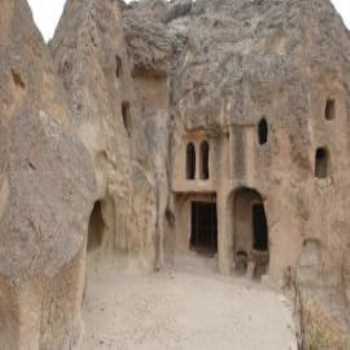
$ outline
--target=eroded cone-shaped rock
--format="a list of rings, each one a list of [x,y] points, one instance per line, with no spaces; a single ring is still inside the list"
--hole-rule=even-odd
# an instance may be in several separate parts
[[[127,53],[121,21],[120,7],[118,1],[87,1],[68,1],[51,47],[58,70],[69,96],[75,118],[74,123],[77,133],[88,149],[93,159],[98,188],[97,200],[101,206],[102,225],[91,233],[99,236],[99,245],[94,247],[92,256],[105,256],[106,251],[137,257],[137,261],[148,269],[153,267],[155,256],[156,200],[156,191],[146,135],[145,122],[140,111],[140,105],[136,98]],[[120,266],[120,259],[113,260]]]
[[[80,330],[80,307],[83,284],[83,271],[80,265],[80,258],[84,251],[88,217],[95,194],[95,185],[89,155],[82,143],[70,131],[69,122],[71,118],[60,83],[56,79],[49,53],[33,23],[29,7],[24,0],[3,0],[0,5],[0,86],[0,147],[1,151],[0,164],[0,216],[1,220],[0,237],[0,342],[3,349],[71,349],[78,341]]]

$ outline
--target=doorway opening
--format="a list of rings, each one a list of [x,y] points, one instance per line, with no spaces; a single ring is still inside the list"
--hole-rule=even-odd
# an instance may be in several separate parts
[[[93,210],[90,217],[88,232],[88,239],[87,248],[88,252],[94,251],[95,250],[99,248],[102,244],[105,225],[102,214],[101,201],[96,201]]]
[[[268,225],[263,199],[261,195],[255,190],[247,188],[241,188],[236,193],[234,197],[234,256],[236,271],[240,273],[251,273],[254,278],[260,279],[261,276],[267,273],[269,261],[269,248]]]
[[[267,251],[268,249],[268,240],[267,223],[266,219],[265,210],[263,204],[259,203],[260,204],[254,204],[253,207],[253,214],[252,212],[253,219],[253,223],[254,241],[253,246],[255,250],[260,251]]]
[[[191,249],[195,250],[200,253],[205,255],[214,256],[217,252],[217,212],[216,203],[206,202],[197,202],[192,202],[191,215],[191,236],[190,245]]]

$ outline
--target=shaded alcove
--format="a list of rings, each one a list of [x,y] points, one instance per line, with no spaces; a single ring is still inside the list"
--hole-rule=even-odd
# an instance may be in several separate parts
[[[258,203],[253,205],[252,213],[253,221],[253,226],[254,240],[253,247],[255,250],[262,251],[267,251],[268,249],[268,234],[266,216],[264,207],[262,203]]]
[[[116,67],[115,69],[116,77],[119,78],[122,72],[122,61],[121,59],[117,54],[115,58]]]
[[[189,143],[187,146],[186,151],[186,178],[190,180],[191,180],[195,179],[196,167],[196,158],[195,147],[193,143]]]
[[[259,123],[258,126],[258,134],[259,144],[262,145],[267,143],[268,139],[268,126],[267,122],[265,118],[262,118]]]
[[[327,120],[331,120],[335,119],[336,115],[336,103],[334,99],[328,99],[326,103],[325,112],[325,119]]]
[[[243,273],[247,272],[248,264],[252,264],[254,270],[252,275],[258,279],[267,272],[269,261],[269,237],[268,226],[264,204],[262,196],[255,190],[247,188],[240,188],[235,193],[233,199],[233,222],[234,226],[233,230],[234,252],[234,256],[236,271]]]
[[[316,150],[315,159],[315,177],[320,178],[325,178],[328,176],[329,170],[329,154],[326,148],[322,147],[321,147]]]
[[[12,77],[14,82],[16,86],[22,88],[20,89],[25,89],[25,87],[26,87],[23,79],[20,73],[13,69],[11,69]]]
[[[193,201],[191,205],[191,237],[190,244],[191,248],[201,253],[211,255],[215,254],[217,251],[217,212],[216,203],[208,202],[201,202]]]
[[[122,104],[122,113],[123,123],[129,137],[131,134],[131,124],[130,107],[130,103],[126,101],[125,100]]]
[[[98,249],[101,245],[103,240],[103,236],[105,227],[105,225],[102,214],[101,201],[96,201],[90,217],[88,232],[88,237],[87,248],[88,252],[91,251]]]
[[[205,180],[209,179],[209,143],[206,141],[202,141],[200,147],[200,152],[201,166],[200,173],[201,179]]]

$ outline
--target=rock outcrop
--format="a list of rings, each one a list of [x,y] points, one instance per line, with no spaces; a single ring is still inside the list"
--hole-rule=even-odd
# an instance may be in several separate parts
[[[5,350],[20,349],[32,350],[43,349],[71,349],[79,344],[81,323],[80,310],[84,279],[84,267],[81,262],[84,258],[87,224],[96,189],[90,158],[84,146],[70,128],[71,116],[61,84],[55,73],[50,54],[32,20],[29,8],[25,0],[3,0],[0,5],[0,58],[0,109],[1,113],[0,142],[1,155],[0,162],[0,186],[1,190],[0,209],[1,224],[0,235],[0,338],[1,348]]]
[[[242,234],[244,229],[239,220],[251,221],[246,205],[264,205],[269,242],[268,247],[261,246],[269,256],[268,269],[270,277],[283,282],[283,277],[296,274],[300,288],[319,302],[326,305],[346,326],[345,297],[344,276],[348,276],[345,258],[349,253],[349,223],[347,213],[350,204],[347,194],[349,190],[349,113],[350,49],[349,34],[330,2],[317,0],[308,1],[240,1],[220,0],[214,1],[198,0],[194,6],[187,31],[188,43],[178,61],[172,79],[173,107],[175,114],[173,182],[180,222],[175,236],[181,237],[181,249],[188,246],[188,240],[181,233],[187,225],[186,213],[189,209],[187,203],[205,197],[207,201],[212,200],[208,194],[215,193],[218,210],[218,254],[220,271],[230,274],[235,255],[241,260],[242,255],[258,264],[255,252],[257,244],[249,243]],[[193,178],[186,179],[186,147],[194,145],[195,153],[200,159],[195,168],[202,170],[202,142],[209,142],[209,180],[205,184],[199,170]]]
[[[347,212],[350,207],[349,115],[350,109],[350,36],[330,2],[322,0],[219,0],[175,1],[147,0],[127,4],[120,0],[68,0],[54,38],[47,48],[35,27],[26,0],[2,0],[0,4],[0,150],[0,219],[0,342],[3,349],[56,350],[78,349],[83,327],[80,315],[86,281],[86,264],[103,273],[104,263],[130,270],[155,271],[168,263],[175,264],[177,254],[188,254],[190,249],[208,252],[217,259],[220,272],[227,274],[245,274],[258,280],[268,277],[286,287],[295,282],[302,299],[318,303],[345,329],[349,324],[350,286],[350,223]]]
[[[170,79],[172,70],[177,56],[178,38],[164,23],[164,17],[167,16],[169,5],[165,2],[156,0],[147,2],[140,2],[123,10],[123,24],[128,52],[131,65],[131,70],[136,94],[139,104],[141,116],[145,123],[145,133],[149,150],[156,187],[157,209],[156,246],[156,268],[158,269],[166,263],[173,263],[174,246],[170,243],[174,238],[174,215],[172,201],[170,180],[171,168],[171,160],[169,156],[171,149],[171,134],[174,120],[171,116],[171,100]]]
[[[99,226],[89,233],[93,236],[99,235],[99,246],[92,254],[103,258],[107,252],[130,258],[128,264],[135,262],[147,270],[152,270],[155,265],[155,256],[157,216],[157,190],[153,172],[150,147],[146,132],[146,122],[140,110],[140,104],[135,91],[122,24],[120,7],[117,1],[80,1],[68,1],[54,39],[51,43],[51,49],[61,78],[69,98],[74,117],[73,123],[77,134],[88,149],[93,161],[98,190],[96,201],[101,218]]]

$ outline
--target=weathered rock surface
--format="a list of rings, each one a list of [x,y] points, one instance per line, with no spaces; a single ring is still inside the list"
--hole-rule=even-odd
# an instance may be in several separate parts
[[[74,126],[77,133],[89,151],[93,160],[98,189],[96,200],[101,202],[103,226],[100,233],[102,249],[97,250],[97,255],[104,255],[107,251],[135,257],[145,269],[152,270],[155,263],[155,232],[157,218],[156,189],[145,131],[146,123],[140,112],[140,106],[135,93],[122,26],[119,2],[105,1],[72,1],[67,4],[51,47],[59,73],[70,99],[70,104],[74,114]]]
[[[149,149],[153,172],[155,179],[157,200],[156,255],[156,269],[160,268],[165,262],[172,262],[173,245],[168,243],[174,239],[174,216],[171,193],[170,177],[171,171],[171,160],[169,156],[171,152],[171,135],[174,121],[171,117],[171,98],[170,79],[179,51],[183,48],[183,43],[175,31],[171,31],[169,27],[164,23],[164,19],[172,8],[169,4],[163,1],[153,0],[136,3],[123,10],[123,25],[131,66],[133,80],[142,118],[145,122],[145,133]]]
[[[186,254],[193,244],[192,233],[194,217],[193,203],[205,203],[214,209],[218,266],[221,273],[230,274],[240,267],[253,277],[260,278],[266,273],[274,280],[289,285],[294,278],[303,297],[319,303],[346,328],[349,323],[350,285],[350,223],[347,212],[350,207],[349,113],[350,109],[350,35],[328,0],[217,0],[177,1],[147,0],[126,4],[120,0],[68,0],[56,33],[48,50],[34,25],[26,0],[1,0],[0,5],[0,170],[0,341],[4,349],[55,350],[78,348],[81,329],[80,311],[84,292],[86,258],[96,270],[104,268],[100,261],[112,261],[113,267],[151,271],[160,268],[179,253]],[[257,239],[253,223],[256,208],[263,212],[264,238]]]
[[[71,132],[69,125],[72,118],[66,103],[60,82],[57,78],[49,52],[33,22],[27,2],[20,0],[2,0],[0,15],[0,103],[1,119],[0,130],[1,168],[0,183],[1,192],[0,211],[1,222],[0,237],[0,341],[2,349],[72,349],[74,345],[78,345],[80,333],[80,306],[84,275],[80,262],[85,250],[85,234],[95,190],[95,184],[90,159],[87,151],[76,135]]]
[[[173,189],[177,192],[177,210],[182,220],[176,234],[177,238],[187,225],[185,217],[187,195],[194,193],[191,200],[210,193],[216,193],[218,206],[219,234],[218,253],[220,270],[228,274],[232,268],[232,252],[237,252],[235,245],[239,240],[236,223],[242,214],[237,214],[237,191],[242,187],[261,193],[265,207],[269,238],[269,274],[277,281],[297,269],[298,281],[302,288],[311,288],[314,299],[326,304],[338,316],[344,319],[349,311],[344,308],[344,278],[347,264],[343,258],[349,254],[349,224],[347,212],[350,204],[347,194],[349,190],[349,115],[350,47],[349,34],[330,2],[317,0],[309,1],[262,1],[198,0],[194,6],[187,32],[188,43],[178,61],[172,79],[173,106],[176,124],[173,135],[174,145]],[[195,181],[186,182],[186,144],[191,141],[199,155],[203,140],[208,140],[210,147],[210,179],[205,186],[197,173]],[[327,159],[327,175],[318,176],[318,150],[325,152]],[[260,122],[266,123],[266,142],[260,140]]]

